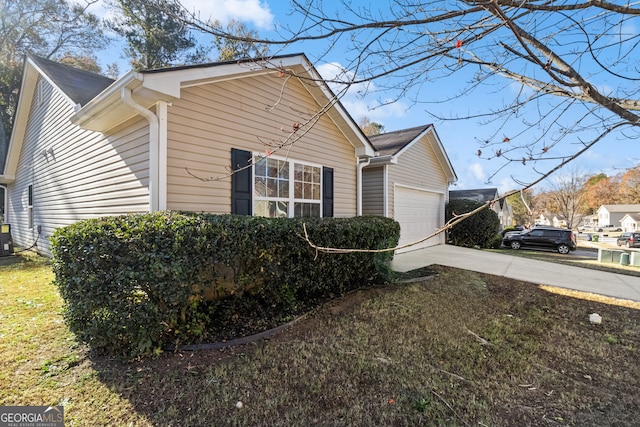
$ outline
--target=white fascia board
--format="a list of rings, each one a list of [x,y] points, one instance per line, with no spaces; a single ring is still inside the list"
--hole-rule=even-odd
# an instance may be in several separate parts
[[[258,75],[272,73],[279,68],[286,68],[302,64],[302,55],[279,58],[277,63],[259,60],[254,61],[230,63],[218,65],[210,65],[196,66],[164,71],[142,73],[143,86],[148,89],[178,98],[182,88],[191,87],[211,83],[242,78],[248,75]]]
[[[15,177],[19,158],[24,141],[30,110],[35,92],[38,78],[41,74],[30,59],[26,60],[20,89],[18,103],[14,117],[15,117],[3,171],[4,179],[9,179],[12,181]]]

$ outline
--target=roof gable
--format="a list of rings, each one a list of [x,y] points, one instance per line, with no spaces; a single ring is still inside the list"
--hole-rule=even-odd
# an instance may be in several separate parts
[[[640,213],[627,213],[621,220],[621,222],[625,222],[626,219],[630,219],[637,223],[640,222]]]
[[[415,144],[424,139],[425,139],[434,151],[437,158],[442,168],[450,183],[457,181],[457,176],[446,152],[437,134],[433,125],[430,124],[386,133],[378,135],[370,136],[369,139],[376,151],[376,156],[383,161],[387,161],[391,163],[396,163],[398,157],[403,155],[406,152]]]
[[[602,210],[606,210],[610,213],[640,212],[640,204],[613,204],[609,205],[601,205],[598,211]]]
[[[392,156],[396,155],[423,133],[433,125],[427,125],[412,128],[389,132],[377,135],[369,136],[369,140],[376,150],[382,156]]]
[[[45,78],[60,90],[72,101],[76,104],[84,105],[113,83],[113,79],[69,66],[49,60],[35,56],[28,57]]]

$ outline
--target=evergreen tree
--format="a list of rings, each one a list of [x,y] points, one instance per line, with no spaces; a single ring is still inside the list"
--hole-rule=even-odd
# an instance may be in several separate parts
[[[171,66],[190,64],[206,61],[208,50],[199,45],[195,37],[182,19],[185,13],[177,2],[170,0],[116,0],[115,5],[121,15],[109,22],[110,27],[118,34],[123,37],[128,45],[125,49],[126,56],[130,58],[133,68],[137,70],[163,68]]]

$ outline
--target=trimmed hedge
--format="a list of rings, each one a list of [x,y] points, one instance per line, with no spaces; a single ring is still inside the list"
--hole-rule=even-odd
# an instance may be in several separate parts
[[[495,246],[499,232],[500,224],[498,215],[488,207],[465,219],[451,228],[448,235],[448,239],[453,245],[467,247],[471,247],[490,248]],[[466,199],[454,199],[447,204],[445,210],[445,220],[448,221],[454,217],[454,213],[458,215],[470,212],[483,205],[483,203],[477,201]]]
[[[52,237],[54,280],[65,302],[65,318],[71,330],[94,350],[108,354],[133,356],[150,353],[180,343],[196,342],[206,328],[208,320],[203,302],[260,295],[261,299],[279,310],[294,312],[299,305],[305,306],[384,279],[384,268],[394,252],[337,254],[316,253],[301,237],[305,223],[311,240],[322,247],[377,249],[396,246],[399,236],[399,225],[393,220],[381,217],[278,219],[245,216],[160,212],[85,220],[57,230]]]

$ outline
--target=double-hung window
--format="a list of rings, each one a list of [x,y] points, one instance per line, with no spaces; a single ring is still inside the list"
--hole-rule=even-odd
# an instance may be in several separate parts
[[[320,217],[322,213],[322,166],[293,160],[270,157],[254,157],[253,168],[253,214],[258,216],[275,217]]]
[[[233,172],[231,179],[231,214],[256,215],[272,217],[334,217],[334,168],[275,156],[264,157],[243,149],[231,148],[231,168]]]

